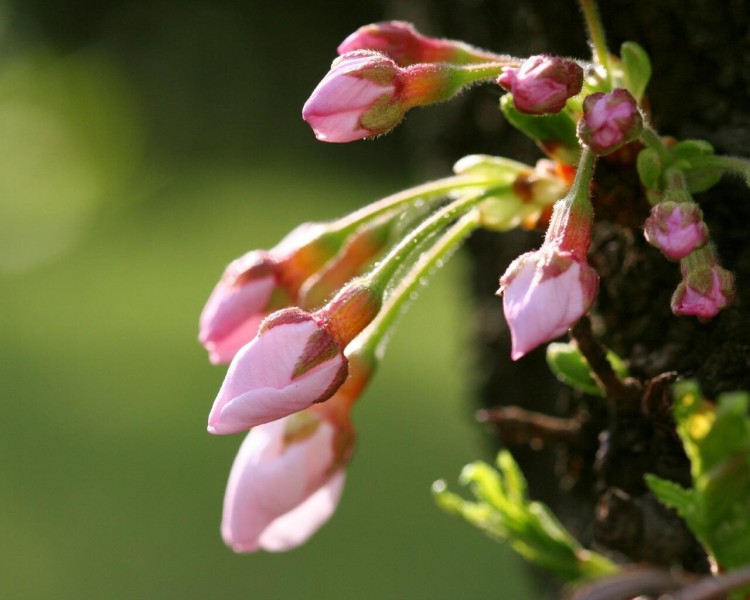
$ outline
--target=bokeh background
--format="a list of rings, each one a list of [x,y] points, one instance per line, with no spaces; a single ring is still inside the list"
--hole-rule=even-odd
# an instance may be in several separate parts
[[[403,319],[379,374],[355,412],[360,442],[337,515],[306,545],[286,554],[235,555],[221,544],[218,528],[226,476],[242,436],[214,437],[205,432],[206,417],[225,370],[210,365],[196,340],[198,312],[226,263],[249,249],[270,247],[299,222],[332,218],[417,181],[401,130],[377,141],[340,146],[317,143],[300,116],[301,106],[333,58],[336,44],[359,25],[387,17],[380,2],[265,2],[165,0],[97,1],[0,0],[0,421],[0,597],[9,599],[154,598],[531,598],[511,552],[436,509],[429,492],[432,481],[445,476],[453,485],[463,464],[492,455],[472,417],[471,355],[467,312],[471,309],[460,255],[437,278]]]

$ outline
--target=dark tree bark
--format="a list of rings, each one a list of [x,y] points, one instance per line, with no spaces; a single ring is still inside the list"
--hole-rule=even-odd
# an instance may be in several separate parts
[[[668,302],[679,280],[679,268],[644,241],[641,228],[649,208],[635,175],[631,157],[598,161],[594,198],[597,220],[589,259],[603,280],[592,319],[595,335],[629,362],[634,382],[605,402],[561,388],[550,374],[541,349],[514,364],[509,359],[510,340],[496,293],[497,278],[516,255],[539,244],[539,234],[518,232],[511,235],[477,234],[470,243],[474,268],[471,279],[475,300],[476,368],[482,407],[517,407],[563,418],[536,429],[533,415],[508,408],[497,411],[496,440],[511,447],[529,477],[532,494],[550,504],[584,542],[623,560],[679,566],[702,573],[709,568],[703,551],[675,515],[658,503],[642,481],[646,471],[689,485],[688,465],[671,420],[670,384],[679,377],[697,377],[709,399],[725,390],[750,389],[750,227],[750,193],[739,179],[726,178],[711,191],[697,195],[724,266],[736,273],[738,293],[736,304],[708,323],[672,315]],[[633,0],[606,0],[600,6],[611,50],[616,53],[623,40],[637,41],[651,54],[654,76],[647,92],[654,126],[662,133],[681,139],[701,137],[714,145],[717,153],[750,156],[750,8],[745,0]],[[393,2],[391,14],[412,21],[427,34],[463,39],[476,45],[521,56],[544,52],[588,58],[582,19],[574,0],[474,0]],[[431,158],[424,168],[429,175],[444,173],[457,158],[468,153],[490,153],[533,161],[540,153],[505,123],[497,112],[497,97],[484,88],[463,96],[462,101],[439,107],[442,118],[418,115],[410,127],[418,154]],[[575,331],[583,342],[593,334],[584,321]]]

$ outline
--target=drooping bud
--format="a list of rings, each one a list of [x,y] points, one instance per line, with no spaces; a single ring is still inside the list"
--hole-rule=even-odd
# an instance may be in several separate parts
[[[388,21],[363,26],[346,38],[337,49],[339,55],[358,50],[370,50],[380,52],[390,57],[400,66],[407,66],[418,63],[441,63],[464,64],[490,62],[505,58],[473,47],[460,41],[433,38],[422,35],[410,23],[402,21]]]
[[[538,115],[559,112],[564,107],[567,100],[581,91],[583,80],[583,69],[573,61],[548,55],[531,56],[518,68],[505,67],[502,74],[498,79],[498,83],[512,95],[515,108],[522,113]]]
[[[668,200],[654,206],[644,225],[644,235],[647,241],[660,250],[669,258],[676,261],[682,259],[695,250],[702,247],[708,242],[709,236],[707,227],[703,220],[703,213],[697,204],[693,202],[676,202]]]
[[[705,320],[713,318],[723,309],[727,307],[734,301],[736,294],[734,275],[719,265],[717,260],[712,257],[713,251],[709,246],[694,253],[681,263],[682,280],[673,294],[671,301],[672,312],[677,315],[688,316],[695,316]]]
[[[577,134],[582,143],[586,145],[597,155],[608,155],[623,145],[635,139],[640,133],[642,126],[642,118],[635,100],[629,92],[622,88],[618,88],[608,93],[597,92],[586,97],[583,104],[584,115],[578,124]]]
[[[293,231],[271,250],[265,251],[254,250],[231,262],[212,292],[201,314],[199,328],[199,340],[208,351],[210,360],[214,363],[229,363],[240,348],[254,337],[262,320],[273,310],[293,303],[300,285],[327,261],[335,252],[340,242],[339,235],[327,233],[325,224],[304,224]]]
[[[329,142],[347,142],[383,134],[397,126],[409,109],[449,99],[462,88],[475,82],[494,78],[502,67],[501,63],[484,63],[465,66],[442,63],[422,63],[401,67],[391,58],[382,53],[365,50],[357,50],[338,57],[333,63],[330,71],[315,89],[303,107],[302,117],[310,124],[319,140]]]
[[[574,182],[567,196],[555,203],[544,242],[539,250],[523,254],[512,262],[500,280],[498,295],[502,295],[505,316],[511,331],[512,343],[511,358],[517,360],[539,345],[563,334],[591,308],[598,292],[598,274],[587,264],[587,252],[589,247],[593,222],[593,210],[587,195],[596,157],[586,148],[582,154]]]
[[[342,428],[311,410],[253,428],[242,445],[232,467],[225,494],[221,530],[224,542],[236,552],[248,553],[261,549],[274,552],[289,550],[302,544],[332,516],[342,493],[345,480],[345,467],[352,454],[355,438],[353,426]]]
[[[544,342],[552,340],[563,334],[592,307],[598,288],[598,275],[588,264],[569,252],[558,251],[551,245],[525,254],[513,261],[501,278],[498,294],[503,296],[503,308],[511,332],[512,342],[511,359],[517,360]]]

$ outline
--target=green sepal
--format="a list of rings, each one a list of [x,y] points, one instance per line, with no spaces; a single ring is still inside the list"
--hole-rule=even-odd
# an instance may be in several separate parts
[[[577,165],[581,151],[576,134],[576,121],[566,108],[555,114],[531,115],[520,112],[515,108],[511,94],[506,94],[500,98],[500,108],[509,123],[538,143],[544,152],[553,158],[570,165]]]
[[[645,187],[655,190],[659,190],[659,181],[662,173],[663,165],[658,153],[655,149],[647,147],[639,152],[636,163],[639,176],[641,181]]]
[[[564,343],[560,342],[548,344],[546,356],[548,365],[557,378],[563,383],[591,395],[604,397],[605,393],[598,385],[592,376],[590,366],[574,342]],[[608,361],[617,375],[624,378],[629,375],[627,367],[621,358],[611,351],[607,351],[607,357]]]
[[[634,42],[626,42],[621,45],[620,54],[622,69],[625,82],[625,86],[631,93],[639,104],[644,94],[652,73],[651,61],[647,53],[641,46]]]

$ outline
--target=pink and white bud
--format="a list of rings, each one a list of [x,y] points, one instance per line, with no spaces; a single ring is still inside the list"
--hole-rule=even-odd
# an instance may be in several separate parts
[[[329,419],[320,411],[310,410],[253,428],[244,441],[232,467],[225,495],[221,527],[222,536],[226,544],[237,552],[248,553],[261,549],[273,552],[290,550],[305,542],[331,517],[336,508],[344,486],[345,470],[353,452],[355,436],[354,430],[347,418],[345,422]]]
[[[419,33],[411,23],[400,21],[388,21],[363,26],[346,38],[337,49],[339,55],[358,50],[370,50],[380,52],[392,58],[399,66],[406,66],[418,63],[434,63],[441,62],[459,64],[490,62],[499,58],[498,56],[478,49],[459,41],[427,37]]]
[[[211,294],[200,316],[199,340],[208,351],[211,362],[216,363],[229,362],[240,348],[255,336],[261,321],[268,315],[267,308],[276,285],[275,262],[267,252],[253,251],[234,261],[229,265]]]
[[[597,92],[586,97],[583,104],[584,117],[578,122],[578,138],[596,154],[601,155],[608,155],[623,145],[635,139],[639,134],[642,128],[642,118],[635,99],[626,89],[618,88],[611,92],[605,93]]]
[[[659,249],[669,258],[676,261],[682,259],[695,250],[706,245],[710,236],[707,227],[703,220],[702,210],[693,202],[684,202],[664,201],[654,206],[644,225],[644,236],[649,243]]]
[[[445,63],[416,63],[402,68],[391,58],[382,53],[366,50],[356,50],[342,55],[334,61],[329,72],[315,89],[303,108],[303,118],[310,124],[319,140],[329,142],[347,142],[386,133],[399,124],[409,109],[443,101],[452,97],[463,88],[476,82],[494,79],[501,69],[502,62],[493,62],[464,65]]]
[[[597,293],[599,279],[594,269],[571,252],[558,250],[553,245],[544,245],[541,249],[524,254],[513,261],[501,278],[498,294],[503,296],[503,309],[511,332],[512,342],[511,359],[517,360],[544,342],[550,341],[562,335],[591,308]]]
[[[216,434],[236,433],[292,414],[331,397],[347,378],[348,366],[342,347],[326,326],[312,315],[297,308],[289,308],[274,313],[261,324],[258,335],[238,352],[231,363],[224,381],[210,412],[208,422],[208,432]]]
[[[345,54],[334,61],[330,71],[317,86],[305,104],[302,113],[303,118],[312,128],[317,139],[328,142],[343,143],[382,134],[394,128],[402,119],[406,111],[399,99],[399,68],[392,59],[381,53],[363,50]]]
[[[578,94],[582,89],[583,69],[573,61],[548,55],[531,56],[518,68],[505,67],[498,80],[499,85],[512,94],[514,106],[519,112],[536,115],[560,112],[569,98]]]
[[[736,296],[734,277],[732,273],[716,264],[706,264],[691,270],[683,268],[683,278],[672,296],[671,303],[672,312],[677,315],[688,316],[695,316],[701,319],[710,319],[714,317],[723,309],[729,306],[734,300]]]

